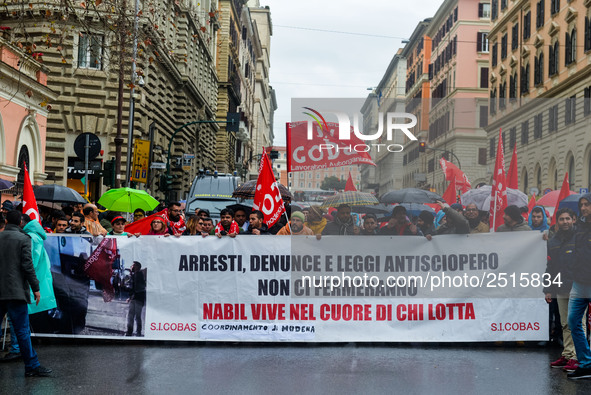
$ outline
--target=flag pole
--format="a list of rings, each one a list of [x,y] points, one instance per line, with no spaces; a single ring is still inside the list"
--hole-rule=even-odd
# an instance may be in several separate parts
[[[494,203],[493,220],[493,225],[492,232],[496,232],[496,220],[497,202],[497,197],[498,191],[495,191],[494,200],[495,198]]]

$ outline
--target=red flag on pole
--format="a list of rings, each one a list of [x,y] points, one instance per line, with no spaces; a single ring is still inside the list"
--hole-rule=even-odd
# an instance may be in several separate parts
[[[523,213],[524,218],[527,219],[529,215],[533,209],[536,205],[536,198],[535,194],[533,194],[528,204],[528,211],[527,213]]]
[[[471,189],[471,185],[465,173],[455,165],[442,157],[440,160],[440,164],[443,171],[445,175],[445,179],[448,181],[455,180],[456,187],[460,188],[463,194],[464,193]]]
[[[357,191],[352,179],[351,173],[349,171],[349,173],[345,188],[345,191]]]
[[[505,209],[508,205],[507,201],[506,178],[504,159],[504,153],[501,128],[499,134],[498,145],[494,171],[492,184],[490,206],[490,229],[494,232],[504,221],[503,217]]]
[[[509,170],[507,177],[507,187],[513,189],[519,189],[518,175],[517,154],[516,149],[516,145],[515,143]]]
[[[448,187],[442,196],[445,201],[450,205],[456,203],[457,203],[457,187],[455,178],[452,178],[452,179]]]
[[[281,215],[285,210],[284,205],[269,159],[265,151],[263,152],[260,164],[253,205],[253,209],[263,211],[265,224],[269,227],[273,226],[279,219]]]
[[[556,222],[556,212],[558,211],[560,202],[564,199],[570,195],[570,187],[569,178],[568,180],[569,175],[566,171],[565,175],[559,195],[558,199],[557,200],[555,208],[550,225],[553,226]]]
[[[30,179],[28,170],[26,164],[24,166],[24,176],[23,199],[23,213],[28,215],[32,220],[37,220],[41,223],[38,207],[32,186]]]

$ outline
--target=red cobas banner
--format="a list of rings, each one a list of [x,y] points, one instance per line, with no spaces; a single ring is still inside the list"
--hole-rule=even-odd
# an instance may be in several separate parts
[[[266,152],[264,152],[261,159],[261,163],[259,167],[259,171],[253,205],[253,209],[262,211],[264,215],[264,223],[271,228],[279,219],[281,215],[285,210],[284,204],[276,182],[272,168]]]
[[[314,124],[311,139],[308,139],[308,121],[286,123],[287,132],[288,172],[306,171],[357,164],[366,164],[375,165],[368,151],[372,146],[372,141],[367,144],[356,136],[351,127],[351,138],[339,140],[338,133],[339,127],[338,123],[326,123],[328,130],[322,129]],[[376,144],[385,152],[388,148],[388,144]]]

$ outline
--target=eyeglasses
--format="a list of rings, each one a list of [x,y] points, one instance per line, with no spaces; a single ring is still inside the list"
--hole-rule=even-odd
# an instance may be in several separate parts
[[[465,209],[466,212],[476,212],[479,210],[477,209],[472,208],[470,209]]]

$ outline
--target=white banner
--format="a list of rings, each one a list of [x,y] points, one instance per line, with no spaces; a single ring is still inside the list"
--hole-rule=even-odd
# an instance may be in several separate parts
[[[98,240],[70,237],[49,237],[46,246],[51,257],[59,308],[44,331],[34,327],[36,333],[53,333],[82,336],[143,336],[147,339],[180,340],[345,342],[355,341],[396,342],[469,342],[473,341],[548,340],[548,307],[541,293],[544,281],[557,281],[544,278],[546,248],[539,232],[515,234],[438,236],[429,241],[422,237],[352,236],[314,238],[281,236],[202,237],[198,236],[116,238],[117,253],[103,253],[113,268],[114,297],[107,303],[106,287],[85,278],[74,262],[87,260],[96,248]],[[139,306],[142,319],[139,331],[137,317],[129,334],[128,317],[138,305],[126,300],[133,294],[129,271],[134,261],[141,264],[141,275],[147,280],[145,309]]]

